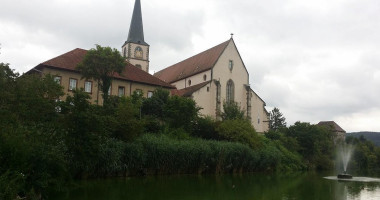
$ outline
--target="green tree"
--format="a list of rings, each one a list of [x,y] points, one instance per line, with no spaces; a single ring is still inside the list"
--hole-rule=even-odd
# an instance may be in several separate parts
[[[166,105],[164,107],[164,115],[166,120],[172,127],[177,128],[183,128],[187,131],[190,131],[193,123],[196,119],[198,115],[198,113],[200,109],[196,104],[196,102],[192,99],[184,97],[174,96],[170,96],[168,100]]]
[[[95,49],[93,48],[88,51],[82,62],[78,64],[77,69],[80,70],[82,74],[82,78],[93,79],[98,82],[99,86],[101,90],[104,101],[105,106],[108,102],[108,92],[111,85],[112,79],[115,72],[120,74],[123,70],[125,66],[125,60],[117,49],[112,49],[109,47],[103,47],[97,44]]]
[[[313,125],[309,123],[301,122],[297,122],[286,130],[285,135],[288,137],[292,137],[296,139],[299,145],[297,150],[300,155],[305,159],[306,163],[310,168],[325,169],[331,169],[332,165],[332,161],[334,150],[334,145],[333,141],[334,137],[334,134],[324,127]]]
[[[6,126],[13,121],[15,121],[16,120],[12,119],[14,117],[14,113],[12,107],[15,101],[15,97],[14,90],[16,83],[16,79],[19,75],[20,74],[16,73],[11,69],[10,70],[9,64],[4,63],[0,63],[0,130],[2,125]]]
[[[270,130],[279,130],[277,129],[282,128],[286,127],[286,126],[285,118],[278,108],[275,107],[270,113],[270,120],[269,127],[270,125]]]
[[[237,142],[249,145],[251,148],[255,148],[259,146],[259,141],[258,136],[254,128],[248,120],[243,120],[235,119],[233,120],[225,120],[220,123],[216,128],[217,133],[218,132],[219,136],[221,139],[233,142]]]
[[[223,110],[224,110],[222,114],[222,119],[225,120],[241,120],[246,119],[244,115],[244,111],[242,111],[240,107],[236,102],[232,101],[228,102],[224,102],[223,105]]]
[[[163,119],[164,117],[164,108],[167,103],[169,99],[169,94],[170,94],[168,90],[165,90],[161,88],[155,90],[151,98],[149,98],[144,101],[143,100],[142,109],[142,113],[145,115],[149,115],[153,116],[157,118]]]

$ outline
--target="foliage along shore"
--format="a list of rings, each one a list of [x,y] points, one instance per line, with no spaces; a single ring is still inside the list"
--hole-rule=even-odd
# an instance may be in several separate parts
[[[333,142],[333,134],[322,127],[299,122],[289,127],[278,126],[264,135],[257,134],[236,103],[225,104],[221,122],[198,115],[199,109],[192,99],[169,95],[166,90],[157,90],[151,98],[146,99],[140,94],[135,93],[130,97],[110,97],[104,106],[89,104],[89,95],[81,90],[76,91],[64,101],[55,101],[64,94],[62,87],[55,82],[52,76],[41,77],[33,75],[20,76],[12,71],[7,64],[0,63],[0,199],[13,199],[18,196],[33,199],[47,198],[48,191],[52,189],[63,190],[73,179],[96,178],[100,177],[168,174],[238,173],[260,171],[295,171],[311,169],[330,169],[334,167],[335,148]],[[349,139],[358,146],[353,161],[353,166],[359,169],[373,168],[380,165],[380,150],[364,139]]]

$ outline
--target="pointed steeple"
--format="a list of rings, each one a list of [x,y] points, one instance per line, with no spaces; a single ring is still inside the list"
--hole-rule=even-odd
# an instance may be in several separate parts
[[[128,38],[126,42],[127,43],[133,43],[145,45],[148,45],[144,40],[143,24],[142,19],[141,5],[140,0],[136,0],[135,3],[132,17],[129,31]]]

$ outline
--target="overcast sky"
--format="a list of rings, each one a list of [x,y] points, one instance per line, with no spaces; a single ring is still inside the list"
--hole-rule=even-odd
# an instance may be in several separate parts
[[[230,39],[230,33],[234,33],[234,40],[250,75],[250,84],[266,103],[268,111],[277,106],[286,118],[289,126],[298,121],[316,123],[320,121],[333,120],[348,132],[357,131],[380,131],[380,0],[198,0],[186,1],[164,0],[141,0],[145,37],[146,42],[150,44],[150,68],[152,73]],[[127,38],[133,8],[135,0],[0,0],[0,62],[10,63],[11,67],[21,73],[47,60],[76,48],[91,49],[96,44],[113,47],[121,51],[121,46]]]

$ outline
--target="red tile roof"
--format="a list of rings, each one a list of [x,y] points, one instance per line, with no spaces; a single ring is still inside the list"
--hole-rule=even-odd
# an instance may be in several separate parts
[[[61,55],[39,64],[36,68],[45,67],[67,70],[75,72],[80,73],[76,68],[76,67],[83,59],[87,52],[87,50],[77,48],[73,50]],[[175,87],[165,82],[134,66],[128,63],[121,74],[114,73],[114,78],[130,81],[146,84],[159,86],[167,88],[175,88]]]
[[[333,131],[338,132],[345,132],[345,130],[344,130],[337,124],[333,121],[322,121],[317,124],[318,125],[328,127],[328,128],[332,128]]]
[[[231,40],[222,43],[216,46],[196,55],[178,63],[164,69],[153,75],[169,83],[172,83],[176,81],[210,69],[213,67]]]
[[[193,86],[178,90],[177,89],[171,90],[171,94],[174,95],[182,96],[184,97],[188,97],[192,95],[192,94],[205,86],[211,82],[212,81],[208,81],[201,83]]]

